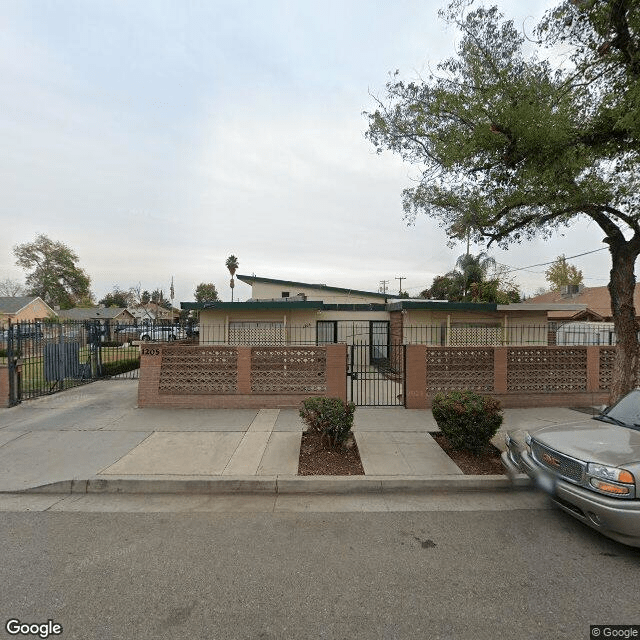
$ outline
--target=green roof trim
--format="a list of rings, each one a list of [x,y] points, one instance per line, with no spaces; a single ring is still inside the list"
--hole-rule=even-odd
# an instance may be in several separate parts
[[[258,301],[236,302],[180,302],[181,309],[188,310],[250,310],[273,309],[322,309],[324,304],[320,301],[286,301]]]
[[[324,291],[346,293],[348,294],[374,296],[384,300],[394,296],[388,294],[329,286],[322,284],[307,283],[254,276],[244,275],[237,274],[236,278],[247,284],[251,285],[254,281],[269,284],[276,284],[292,287],[309,287]]]
[[[391,303],[386,307],[390,311],[413,310],[429,310],[452,311],[497,311],[498,304],[493,303],[476,303],[454,302],[438,302],[426,300],[404,300]]]
[[[425,300],[404,300],[386,304],[379,303],[357,304],[340,303],[336,304],[326,304],[321,301],[281,300],[272,300],[237,302],[181,302],[180,307],[184,310],[265,310],[282,309],[286,310],[299,309],[333,311],[347,311],[360,312],[383,311],[420,310],[453,311],[478,311],[482,312],[497,311],[497,304],[491,303],[437,302]]]
[[[387,311],[389,305],[381,303],[353,304],[337,303],[339,304],[323,304],[322,310],[329,311],[347,311],[360,312],[383,311]]]

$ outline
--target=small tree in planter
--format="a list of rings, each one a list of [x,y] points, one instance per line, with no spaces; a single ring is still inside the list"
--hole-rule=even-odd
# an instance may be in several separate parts
[[[463,449],[468,450],[477,455],[488,449],[491,439],[497,432],[503,420],[500,402],[492,397],[480,395],[471,391],[455,391],[444,394],[439,392],[432,400],[432,412],[438,426],[454,449]]]
[[[332,448],[342,447],[351,434],[355,409],[355,404],[351,402],[347,403],[338,398],[314,397],[303,401],[303,407],[300,411],[300,416],[309,429],[320,434],[323,440],[327,441]]]

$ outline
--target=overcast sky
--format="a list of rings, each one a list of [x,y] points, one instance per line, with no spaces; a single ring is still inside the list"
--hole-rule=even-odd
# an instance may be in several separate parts
[[[0,67],[4,85],[0,100],[0,127],[3,151],[0,155],[0,277],[25,278],[17,266],[11,248],[43,233],[74,248],[91,279],[97,300],[114,287],[168,288],[173,275],[176,302],[192,300],[198,282],[215,282],[222,299],[230,299],[229,276],[223,262],[232,253],[239,257],[240,273],[375,291],[384,279],[392,292],[398,290],[397,276],[404,276],[403,288],[416,296],[435,276],[450,270],[465,247],[447,248],[444,232],[424,216],[409,228],[402,220],[401,193],[416,171],[388,152],[378,156],[363,136],[368,124],[362,112],[375,108],[370,94],[382,95],[389,72],[399,69],[404,78],[414,78],[453,53],[457,36],[436,18],[442,3],[429,0],[359,1],[254,0],[146,1],[4,0],[0,26]],[[602,233],[582,222],[554,241],[530,243],[491,253],[500,263],[521,267],[601,248]],[[583,270],[587,286],[602,286],[608,281],[609,253],[603,251],[571,261]],[[529,31],[552,1],[503,2],[501,8]],[[515,273],[522,290],[530,294],[545,283],[543,266]],[[238,282],[235,298],[250,297],[250,287]]]

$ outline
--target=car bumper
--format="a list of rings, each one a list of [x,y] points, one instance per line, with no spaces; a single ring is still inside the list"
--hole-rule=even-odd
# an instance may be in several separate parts
[[[535,481],[538,486],[548,492],[553,502],[564,511],[592,528],[617,541],[631,546],[640,547],[640,499],[626,500],[608,497],[554,476],[535,462],[527,452],[523,451],[516,458],[512,452],[503,452],[502,462],[508,475],[512,478],[523,472]]]

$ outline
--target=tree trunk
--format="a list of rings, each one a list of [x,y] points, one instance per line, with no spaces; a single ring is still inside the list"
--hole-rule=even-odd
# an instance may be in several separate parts
[[[638,374],[638,325],[634,302],[634,297],[636,281],[634,270],[635,262],[638,256],[638,251],[635,247],[636,242],[623,240],[613,241],[609,241],[612,260],[612,265],[608,287],[610,294],[614,325],[617,338],[617,346],[609,398],[609,404],[613,404],[621,397],[636,387]]]

